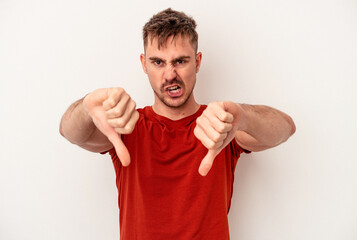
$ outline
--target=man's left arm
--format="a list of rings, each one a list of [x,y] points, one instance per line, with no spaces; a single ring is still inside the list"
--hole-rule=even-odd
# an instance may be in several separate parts
[[[259,105],[255,105],[239,104],[231,102],[214,102],[209,104],[203,113],[197,120],[197,125],[194,131],[195,135],[209,151],[202,161],[199,169],[199,173],[204,176],[208,173],[213,163],[214,159],[222,149],[226,146],[235,138],[239,146],[250,151],[260,151],[274,147],[286,141],[296,130],[295,125],[291,117],[284,113],[276,109],[267,106]]]
[[[260,151],[277,146],[286,141],[289,137],[295,133],[296,129],[295,125],[291,117],[284,113],[274,108],[262,105],[234,104],[237,106],[239,115],[238,128],[235,134],[235,138],[238,144],[243,148],[250,151]]]

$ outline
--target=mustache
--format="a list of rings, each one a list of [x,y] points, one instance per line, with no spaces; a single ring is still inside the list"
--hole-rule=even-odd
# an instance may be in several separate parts
[[[163,85],[162,83],[161,89],[163,90],[165,87],[176,83],[177,84],[181,86],[185,85],[184,84],[183,81],[182,81],[179,79],[176,78],[169,81],[167,79]]]

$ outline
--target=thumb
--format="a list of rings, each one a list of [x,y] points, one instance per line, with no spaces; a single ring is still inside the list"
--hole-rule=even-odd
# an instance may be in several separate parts
[[[207,175],[211,168],[213,164],[215,158],[218,154],[220,152],[216,149],[212,150],[208,150],[208,152],[201,162],[200,167],[199,165],[199,170],[200,175],[205,176]]]
[[[112,143],[119,158],[119,159],[123,166],[128,166],[130,163],[130,155],[128,150],[124,144],[119,134],[115,132],[107,136],[109,141]]]

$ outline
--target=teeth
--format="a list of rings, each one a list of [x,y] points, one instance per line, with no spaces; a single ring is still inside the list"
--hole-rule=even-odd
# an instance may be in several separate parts
[[[170,91],[174,91],[179,89],[181,87],[177,86],[172,86],[174,87],[169,87],[168,90]]]

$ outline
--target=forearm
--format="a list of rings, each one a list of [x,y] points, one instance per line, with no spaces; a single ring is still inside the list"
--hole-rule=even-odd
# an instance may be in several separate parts
[[[239,104],[243,111],[241,117],[239,125],[239,130],[243,131],[251,136],[257,140],[261,144],[269,147],[273,147],[278,145],[286,141],[295,131],[295,125],[291,117],[284,113],[276,109],[267,106],[261,105],[255,105]]]
[[[96,127],[88,113],[84,110],[83,105],[83,98],[82,98],[71,105],[64,114],[61,120],[60,127],[60,132],[62,136],[63,136],[72,143],[79,145],[83,143],[90,138],[96,129]]]

